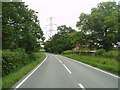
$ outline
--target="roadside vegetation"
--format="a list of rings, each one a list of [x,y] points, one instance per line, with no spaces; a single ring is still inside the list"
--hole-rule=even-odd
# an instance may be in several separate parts
[[[119,58],[118,51],[119,53],[118,49],[107,51],[107,52],[103,49],[98,49],[100,50],[92,51],[78,50],[77,51],[71,50],[67,50],[62,53],[63,54],[72,54],[85,55],[94,56],[106,58],[118,60],[119,62]]]
[[[29,64],[34,62],[35,61],[39,58],[42,58],[40,56],[44,54],[41,54],[41,51],[40,54],[35,53],[29,54],[25,53],[25,51],[20,49],[18,49],[14,51],[7,50],[3,51],[2,56],[2,65],[3,63],[2,68],[2,75],[3,77],[9,75],[11,73],[13,73],[19,70],[19,68],[20,70],[22,66],[23,67]]]
[[[33,55],[37,58],[33,58],[35,59],[31,62],[30,62],[27,64],[21,67],[17,70],[8,74],[9,75],[4,76],[2,80],[3,80],[2,84],[2,88],[10,88],[11,87],[25,75],[38,65],[41,61],[42,62],[45,57],[45,54],[40,52],[36,53],[33,53],[36,55]],[[26,61],[29,60],[33,60],[29,58],[30,59],[26,59]]]
[[[118,50],[120,46],[118,43],[119,43],[120,36],[119,33],[120,20],[119,16],[120,16],[119,10],[120,6],[115,2],[110,1],[106,2],[103,2],[99,3],[96,7],[91,9],[91,13],[87,14],[85,13],[81,13],[77,22],[76,20],[76,26],[78,29],[79,30],[75,30],[68,26],[64,25],[58,26],[57,30],[58,30],[57,34],[53,35],[45,44],[45,50],[48,52],[61,54],[66,56],[77,60],[91,65],[108,71],[116,74],[120,73],[119,67],[120,57]]]
[[[42,29],[41,29],[38,18],[36,14],[38,13],[33,10],[28,8],[28,6],[23,3],[19,2],[3,2],[2,5],[2,88],[11,88],[12,86],[13,85],[26,74],[41,62],[45,57],[45,56],[44,52],[39,51],[43,48],[41,46],[43,43],[45,38],[44,38]]]
[[[118,59],[118,51],[113,50],[115,51],[104,52],[100,52],[103,50],[99,50],[95,52],[87,52],[79,51],[79,53],[77,52],[73,52],[69,50],[69,51],[62,52],[64,53],[62,55],[73,59],[79,61],[93,66],[99,68],[110,72],[118,75],[120,72],[120,71],[119,67],[120,63]],[[112,53],[114,54],[111,54]]]

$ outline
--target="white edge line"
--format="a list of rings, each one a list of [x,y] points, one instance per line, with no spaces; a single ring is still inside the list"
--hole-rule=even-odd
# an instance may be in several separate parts
[[[72,73],[67,67],[64,63],[63,65],[67,70],[71,75]]]
[[[83,89],[81,90],[85,90],[84,86],[80,83],[78,83],[79,87]]]
[[[82,64],[86,66],[94,69],[100,71],[104,73],[112,76],[120,79],[120,77],[111,73],[107,72],[103,70],[92,66],[81,62],[79,61],[77,61],[73,59],[69,58],[70,59],[75,62]],[[66,58],[68,58],[67,56]]]
[[[19,88],[31,75],[44,63],[47,58],[47,54],[46,53],[46,58],[43,60],[45,61],[43,61],[31,72],[22,82],[18,84],[15,88]]]

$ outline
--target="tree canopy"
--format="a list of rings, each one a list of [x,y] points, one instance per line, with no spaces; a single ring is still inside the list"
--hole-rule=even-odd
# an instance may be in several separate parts
[[[102,48],[106,50],[108,50],[112,48],[118,41],[119,36],[118,33],[118,25],[120,25],[120,22],[118,22],[118,17],[120,13],[119,11],[118,13],[118,4],[117,6],[116,2],[102,2],[97,5],[97,7],[92,9],[90,14],[88,14],[82,13],[79,18],[79,20],[76,25],[81,31],[82,32],[88,37],[88,42],[90,42],[90,43],[98,48]]]
[[[17,48],[21,48],[25,49],[27,53],[31,53],[31,52],[39,50],[40,46],[40,42],[44,41],[43,32],[41,29],[37,15],[37,12],[33,11],[35,10],[29,9],[28,10],[28,6],[23,3],[19,2],[13,2],[15,3],[11,2],[3,2],[2,5],[2,23],[3,27],[1,28],[3,28],[2,35],[3,42],[2,43],[3,49],[8,49],[13,50]]]
[[[70,27],[68,27],[65,25],[60,25],[62,26],[58,26],[57,30],[58,30],[57,34],[56,34],[49,40],[45,43],[45,47],[44,47],[47,52],[57,53],[61,53],[66,50],[69,50],[73,48],[73,43],[72,45],[71,39],[69,35],[71,33],[76,31]]]

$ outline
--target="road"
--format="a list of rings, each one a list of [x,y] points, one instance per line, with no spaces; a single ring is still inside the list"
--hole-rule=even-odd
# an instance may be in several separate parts
[[[16,88],[81,88],[81,90],[86,90],[88,88],[118,88],[118,79],[120,78],[114,75],[103,71],[90,66],[71,59],[63,56],[46,53],[46,59],[36,68],[29,73],[22,79],[16,83],[13,87]]]

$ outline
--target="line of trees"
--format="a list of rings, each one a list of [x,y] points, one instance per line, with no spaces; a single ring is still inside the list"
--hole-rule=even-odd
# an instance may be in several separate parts
[[[115,44],[116,46],[118,41],[119,41],[120,37],[119,33],[118,33],[120,29],[119,30],[120,22],[120,17],[119,19],[120,13],[119,11],[120,5],[117,5],[116,2],[112,2],[108,1],[110,2],[103,2],[98,4],[96,8],[92,8],[90,14],[86,14],[84,13],[80,14],[79,19],[79,21],[77,21],[76,26],[80,31],[81,32],[78,32],[72,29],[73,28],[68,29],[65,25],[61,26],[58,27],[58,33],[56,34],[50,39],[45,43],[45,47],[46,51],[54,53],[60,53],[66,50],[69,50],[74,48],[76,44],[80,44],[82,46],[80,47],[88,46],[90,48],[103,49],[107,51],[108,51],[114,48]],[[73,30],[72,32],[70,31]]]

